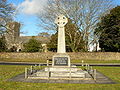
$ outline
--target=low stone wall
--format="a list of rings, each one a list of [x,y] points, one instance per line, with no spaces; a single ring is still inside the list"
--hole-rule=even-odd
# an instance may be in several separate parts
[[[86,60],[120,60],[120,53],[104,52],[86,52],[88,53],[84,52],[80,53],[81,52],[77,53],[70,53],[71,58],[77,60],[75,59]]]
[[[106,52],[80,52],[76,53],[67,53],[69,54],[71,59],[74,60],[120,60],[120,53]],[[47,53],[0,53],[0,58],[8,58],[23,59],[43,59],[52,58],[53,55],[57,53],[49,52]]]

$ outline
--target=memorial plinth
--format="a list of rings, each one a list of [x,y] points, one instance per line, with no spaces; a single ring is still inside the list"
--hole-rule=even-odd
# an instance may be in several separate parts
[[[68,54],[65,53],[61,54],[63,53],[58,53],[54,55],[52,59],[53,60],[52,63],[52,67],[58,67],[56,66],[63,67],[70,67],[71,63],[70,65],[70,58]]]

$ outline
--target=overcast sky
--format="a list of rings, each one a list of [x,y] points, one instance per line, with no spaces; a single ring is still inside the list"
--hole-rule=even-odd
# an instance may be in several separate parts
[[[19,10],[19,14],[15,17],[15,20],[22,23],[24,25],[21,27],[21,31],[25,33],[22,35],[32,36],[36,35],[40,32],[43,32],[44,30],[42,28],[38,27],[38,21],[39,21],[37,17],[35,15],[38,13],[44,13],[44,9],[43,7],[47,5],[47,0],[8,0],[9,3],[13,3]],[[120,5],[120,0],[113,0],[116,5]]]

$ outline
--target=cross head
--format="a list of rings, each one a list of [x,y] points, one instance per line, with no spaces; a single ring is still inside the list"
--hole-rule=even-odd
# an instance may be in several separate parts
[[[55,22],[59,27],[63,27],[67,24],[68,20],[64,15],[60,15],[56,18]]]

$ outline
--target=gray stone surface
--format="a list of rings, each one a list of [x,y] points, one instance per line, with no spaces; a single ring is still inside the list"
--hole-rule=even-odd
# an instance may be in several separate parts
[[[71,72],[69,71],[74,72],[80,71],[82,72],[84,71],[80,68],[72,67],[46,67],[45,70],[46,71],[58,72],[62,71],[60,72]]]
[[[52,61],[53,59],[52,63],[52,67],[59,66],[59,67],[63,66],[70,67],[71,63],[70,62],[70,58],[68,54],[64,53],[57,53],[53,56]]]
[[[55,78],[53,77],[58,78],[56,77],[60,78],[61,76],[61,78],[65,77],[69,77],[74,78],[72,77],[81,78],[85,78],[86,75],[88,77],[89,76],[87,72],[88,71],[84,71],[80,68],[72,67],[61,67],[57,66],[59,67],[47,67],[44,69],[38,71],[31,76],[35,76],[33,77],[37,78],[35,77],[39,78],[37,77],[41,78],[51,76],[49,77]]]
[[[10,62],[0,61],[0,65],[37,65],[46,66],[46,63],[42,63],[28,62]],[[89,63],[90,66],[111,66],[120,67],[120,63]],[[72,63],[72,64],[74,67],[79,66],[83,65],[81,64],[83,63]],[[51,63],[48,64],[51,65]]]
[[[97,76],[96,80],[93,80],[91,76],[91,79],[82,79],[76,80],[68,79],[64,80],[66,79],[58,79],[60,80],[56,79],[51,79],[53,78],[49,79],[27,79],[29,78],[25,79],[24,77],[24,73],[18,75],[7,80],[9,81],[13,81],[17,82],[15,81],[20,82],[24,82],[39,83],[72,83],[87,84],[116,84],[116,82],[112,81],[112,80],[101,73],[97,71]]]

